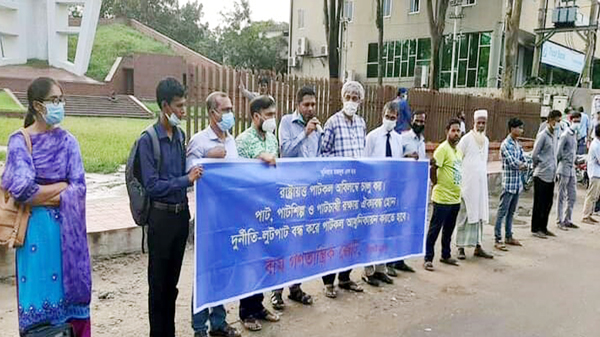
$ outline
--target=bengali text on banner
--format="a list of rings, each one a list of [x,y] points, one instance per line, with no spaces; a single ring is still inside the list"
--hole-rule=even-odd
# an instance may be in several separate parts
[[[194,296],[194,312],[261,292],[275,289],[334,272],[375,263],[381,263],[423,254],[428,202],[428,161],[397,159],[281,159],[275,168],[258,161],[201,161],[205,171],[195,188],[196,206]]]

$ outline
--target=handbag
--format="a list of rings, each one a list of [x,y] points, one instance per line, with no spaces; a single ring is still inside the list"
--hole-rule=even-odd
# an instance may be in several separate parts
[[[47,325],[34,328],[27,331],[23,336],[26,337],[72,337],[74,336],[73,332],[72,327],[69,323],[63,323],[65,324],[50,326],[52,325]]]
[[[28,223],[31,212],[31,206],[29,205],[17,202],[14,197],[10,195],[9,191],[4,190],[0,183],[0,245],[5,245],[10,248],[23,246]],[[32,146],[30,137],[25,129],[20,129],[15,133],[22,133],[30,154],[32,151]]]

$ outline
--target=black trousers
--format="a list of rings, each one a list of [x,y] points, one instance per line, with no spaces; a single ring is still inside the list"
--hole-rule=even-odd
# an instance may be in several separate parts
[[[339,273],[338,280],[340,282],[346,282],[350,281],[350,275],[352,270],[351,269],[346,271]],[[324,284],[327,285],[333,285],[336,277],[336,274],[328,274],[330,275],[323,276],[322,279]]]
[[[547,228],[549,215],[553,204],[554,188],[555,182],[549,183],[544,181],[537,177],[534,177],[534,199],[532,216],[531,229],[532,232],[540,232],[538,231],[546,232]]]
[[[240,300],[239,313],[240,318],[242,321],[248,318],[260,319],[264,318],[265,314],[265,309],[263,305],[264,295],[260,293]]]
[[[189,232],[189,223],[190,215],[188,210],[177,214],[163,210],[151,209],[148,223],[148,251],[149,255],[148,270],[150,337],[175,337],[175,315],[176,301],[178,294],[177,284],[179,279],[187,240]]]
[[[434,203],[433,204],[433,212],[430,223],[426,240],[426,246],[425,261],[429,262],[433,261],[434,257],[435,244],[440,233],[442,230],[442,258],[446,259],[451,257],[451,242],[452,236],[456,223],[456,219],[460,209],[460,204],[447,205]]]

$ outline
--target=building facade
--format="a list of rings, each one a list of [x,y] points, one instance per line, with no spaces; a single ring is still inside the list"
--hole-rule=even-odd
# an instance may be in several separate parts
[[[453,76],[455,88],[488,87],[501,87],[502,60],[503,56],[505,0],[462,0],[457,10],[452,5],[448,9],[443,44],[440,57],[440,87],[449,87]],[[384,84],[411,87],[427,84],[431,54],[429,20],[426,7],[427,0],[383,0],[384,10],[384,46],[383,57],[385,61]],[[341,37],[341,53],[340,72],[341,76],[369,83],[376,82],[378,73],[378,31],[375,24],[376,14],[376,0],[371,0],[345,0]],[[328,77],[327,44],[324,24],[325,20],[322,3],[312,0],[291,0],[290,49],[290,73],[306,76]],[[524,84],[531,74],[535,40],[534,30],[537,26],[540,0],[526,0],[523,4],[515,82],[517,86]],[[572,31],[566,34],[557,34],[549,41],[572,52],[583,54],[586,44]],[[558,67],[542,64],[539,75],[546,81],[559,80],[565,82],[577,80],[578,74]],[[579,12],[576,25],[588,25],[591,0],[578,0]],[[555,0],[548,0],[547,28],[553,26],[552,20]],[[454,23],[456,19],[456,39],[454,65],[452,59]]]

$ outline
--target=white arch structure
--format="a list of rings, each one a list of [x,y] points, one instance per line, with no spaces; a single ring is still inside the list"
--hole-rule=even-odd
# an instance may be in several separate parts
[[[25,64],[28,59],[36,59],[47,60],[50,66],[64,69],[77,75],[84,75],[88,67],[95,35],[102,0],[0,0],[0,65],[12,65]],[[69,10],[70,6],[79,6],[83,8],[81,23],[79,27],[69,26]],[[68,58],[68,43],[70,35],[78,35],[75,59],[71,62]]]

